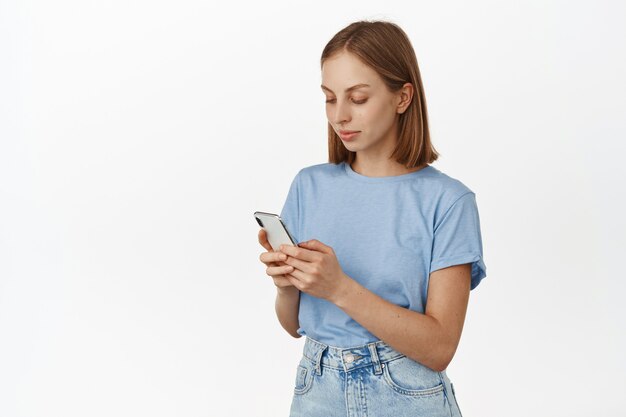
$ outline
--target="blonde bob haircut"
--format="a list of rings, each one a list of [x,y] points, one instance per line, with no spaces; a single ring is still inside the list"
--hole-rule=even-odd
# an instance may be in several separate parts
[[[326,45],[321,56],[321,68],[327,59],[336,54],[345,51],[353,54],[377,73],[382,79],[390,92],[398,92],[405,83],[411,83],[415,89],[411,102],[405,111],[399,115],[398,126],[398,141],[391,157],[407,168],[412,168],[436,161],[439,155],[431,143],[428,124],[427,110],[424,91],[415,52],[405,32],[395,23],[384,21],[371,21],[363,20],[352,23],[337,33]],[[341,140],[328,122],[328,140],[329,162],[336,164],[346,161],[350,164],[355,160],[356,153],[346,149]]]

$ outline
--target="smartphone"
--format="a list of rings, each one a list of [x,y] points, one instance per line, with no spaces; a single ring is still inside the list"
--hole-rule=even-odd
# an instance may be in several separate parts
[[[268,240],[272,248],[277,251],[281,244],[297,246],[297,243],[287,229],[279,215],[271,213],[257,211],[254,212],[254,216],[259,226],[266,230]]]

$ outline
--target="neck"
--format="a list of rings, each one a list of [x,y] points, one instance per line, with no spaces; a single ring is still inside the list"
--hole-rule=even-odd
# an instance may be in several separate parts
[[[381,177],[401,175],[417,171],[427,166],[426,164],[412,168],[407,168],[396,161],[384,156],[365,156],[357,153],[355,160],[351,165],[352,170],[362,175],[370,177]]]

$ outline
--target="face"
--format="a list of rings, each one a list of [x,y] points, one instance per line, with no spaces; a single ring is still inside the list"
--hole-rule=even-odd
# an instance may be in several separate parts
[[[405,111],[409,104],[412,92],[411,84],[407,83],[397,94],[389,91],[380,76],[372,69],[363,63],[353,54],[346,52],[340,52],[325,61],[322,67],[322,89],[326,98],[326,113],[328,121],[340,138],[347,149],[362,154],[379,154],[390,155],[395,147],[397,140],[397,125],[399,114]],[[359,132],[354,135],[342,135],[342,130]]]

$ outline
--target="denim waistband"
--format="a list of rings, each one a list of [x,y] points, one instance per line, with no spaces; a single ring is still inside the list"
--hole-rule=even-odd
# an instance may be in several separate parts
[[[334,368],[343,370],[347,372],[351,370],[373,365],[376,373],[382,372],[381,364],[399,358],[406,356],[395,350],[381,340],[358,346],[346,348],[341,348],[327,345],[311,338],[307,336],[303,350],[303,355],[315,365],[317,374],[321,373],[321,366]]]

